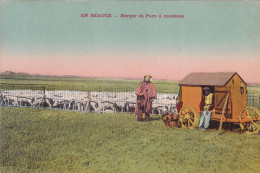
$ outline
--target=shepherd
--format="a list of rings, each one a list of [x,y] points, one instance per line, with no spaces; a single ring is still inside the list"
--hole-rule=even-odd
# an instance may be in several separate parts
[[[135,108],[135,113],[137,116],[137,121],[141,122],[143,120],[142,118],[142,114],[145,113],[145,121],[150,121],[150,112],[152,108],[152,104],[153,100],[157,98],[156,88],[155,87],[151,81],[152,76],[148,75],[145,75],[144,77],[144,81],[140,83],[136,90],[137,99],[136,110]]]

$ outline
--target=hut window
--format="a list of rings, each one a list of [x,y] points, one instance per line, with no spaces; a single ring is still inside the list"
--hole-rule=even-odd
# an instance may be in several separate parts
[[[241,83],[240,86],[240,91],[241,95],[244,94],[244,89],[245,91],[244,87],[245,88],[243,83]]]
[[[234,85],[234,80],[232,78],[232,82]]]

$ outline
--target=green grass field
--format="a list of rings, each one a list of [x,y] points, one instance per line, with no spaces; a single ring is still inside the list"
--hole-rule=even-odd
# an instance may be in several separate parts
[[[23,86],[28,88],[29,84],[47,84],[46,89],[49,90],[73,90],[92,91],[96,91],[119,92],[123,92],[134,91],[137,87],[141,80],[132,80],[114,79],[110,79],[88,78],[82,78],[76,77],[78,78],[68,77],[44,77],[26,76],[12,75],[14,76],[7,75],[9,76],[5,76],[1,75],[0,78],[1,83],[12,84],[28,84],[28,86]],[[163,93],[178,93],[179,89],[178,83],[175,81],[166,81],[154,80],[153,82],[158,92]],[[19,87],[22,89],[24,88]]]
[[[135,116],[130,114],[90,114],[75,112],[42,109],[20,108],[1,108],[0,150],[1,152],[0,162],[1,172],[93,172],[183,172],[259,172],[260,154],[260,136],[232,133],[225,133],[217,136],[217,132],[202,132],[198,130],[180,129],[169,129],[163,123],[160,116],[152,116],[152,122],[137,122]]]
[[[136,88],[141,81],[142,80],[136,80],[114,79],[88,78],[74,77],[43,77],[39,76],[21,75],[0,75],[0,82],[7,84],[24,84],[22,85],[28,84],[25,86],[20,86],[15,88],[9,87],[4,89],[27,89],[31,87],[31,84],[37,84],[46,85],[46,90],[72,90],[91,91],[95,91],[118,92],[130,92],[135,91]],[[156,88],[158,93],[178,93],[179,91],[178,81],[170,81],[154,80],[153,82]],[[249,93],[255,93],[260,95],[260,86],[254,85],[249,85],[247,89]]]

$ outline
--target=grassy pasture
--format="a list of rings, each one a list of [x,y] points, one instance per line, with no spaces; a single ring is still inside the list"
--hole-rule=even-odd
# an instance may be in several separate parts
[[[44,77],[26,76],[12,75],[4,76],[0,76],[0,80],[2,83],[13,84],[48,84],[46,90],[71,90],[94,91],[99,91],[116,92],[120,92],[135,91],[136,88],[141,81],[142,80],[134,80],[112,79],[89,78],[69,77]],[[163,93],[176,93],[179,91],[179,87],[176,81],[164,81],[154,80],[153,82],[158,92]]]
[[[141,81],[142,80],[136,80],[114,79],[88,78],[74,77],[43,77],[39,76],[21,75],[0,75],[0,83],[15,84],[45,84],[49,85],[45,88],[48,90],[71,90],[94,91],[118,92],[126,92],[131,91],[129,92],[135,91],[136,88]],[[159,93],[178,93],[179,91],[178,81],[171,81],[153,80],[154,85]],[[260,85],[248,85],[248,92],[251,93],[260,94]],[[25,88],[28,88],[26,85]]]
[[[1,108],[0,151],[0,172],[121,172],[212,172],[259,172],[260,152],[260,135],[251,135],[231,133],[225,133],[219,136],[214,132],[202,132],[198,130],[180,129],[169,129],[163,123],[160,116],[152,116],[152,122],[137,122],[135,116],[130,114],[92,114],[55,110],[23,108]]]

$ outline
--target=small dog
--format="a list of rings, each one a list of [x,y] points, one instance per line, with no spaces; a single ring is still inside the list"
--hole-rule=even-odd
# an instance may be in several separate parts
[[[162,119],[166,126],[170,128],[172,128],[179,127],[178,118],[179,120],[178,114],[175,114],[170,112],[166,112],[162,114]]]

